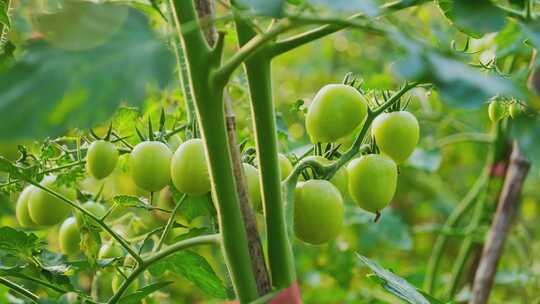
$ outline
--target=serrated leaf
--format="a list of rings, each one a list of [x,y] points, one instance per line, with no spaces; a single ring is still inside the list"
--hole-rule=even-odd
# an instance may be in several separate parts
[[[479,38],[485,34],[501,30],[506,25],[505,12],[496,6],[489,0],[478,0],[474,1],[462,0],[439,0],[438,3],[445,16],[452,21],[459,30],[475,38]]]
[[[170,271],[173,273],[184,277],[210,296],[221,299],[227,298],[227,290],[222,281],[216,274],[204,257],[192,251],[181,251],[162,260],[151,266],[149,269],[154,276],[158,276],[162,274],[166,271]]]
[[[131,294],[124,296],[120,299],[118,303],[121,304],[133,304],[138,303],[143,299],[152,293],[173,283],[174,282],[157,282],[144,287]]]
[[[71,17],[76,24],[66,25],[51,23],[56,15],[45,17],[43,23],[59,33],[50,36],[45,35],[47,40],[33,40],[26,46],[25,51],[15,63],[0,72],[0,116],[3,126],[0,130],[0,137],[5,139],[16,138],[53,136],[61,133],[72,127],[87,128],[110,117],[121,102],[138,105],[143,101],[147,87],[153,85],[164,85],[172,74],[173,59],[162,40],[156,38],[145,16],[137,10],[116,4],[99,4],[83,1],[78,3],[83,6]],[[76,39],[88,39],[95,33],[105,32],[109,33],[96,45]],[[128,13],[116,29],[106,28],[111,24],[108,20],[124,13]],[[81,28],[82,33],[74,30],[62,31],[63,28]],[[72,47],[81,45],[88,48],[72,50]],[[96,20],[92,19],[97,13],[100,17]],[[92,25],[89,31],[88,24]]]
[[[42,247],[43,243],[39,241],[38,237],[32,233],[28,233],[11,228],[12,227],[0,227],[0,252],[4,251],[12,254],[30,256],[32,252]]]
[[[357,255],[361,262],[370,268],[378,278],[376,281],[386,290],[408,303],[413,304],[437,304],[442,303],[438,300],[437,300],[430,296],[433,300],[428,300],[422,293],[417,290],[417,288],[409,283],[404,279],[398,276],[392,272],[382,267],[377,263],[357,253]]]

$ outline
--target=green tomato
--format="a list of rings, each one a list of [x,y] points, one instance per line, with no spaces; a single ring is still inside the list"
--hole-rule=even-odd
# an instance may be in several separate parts
[[[280,153],[278,155],[279,168],[280,172],[280,177],[281,181],[285,180],[293,170],[293,167],[291,163],[288,158],[284,155]]]
[[[114,243],[106,243],[101,246],[101,247],[98,254],[98,258],[101,259],[110,259],[122,257],[124,256],[124,251],[122,247]]]
[[[488,114],[491,121],[495,123],[496,122],[506,117],[508,113],[507,112],[507,108],[505,104],[501,101],[497,99],[495,99],[490,102],[488,109]]]
[[[325,180],[310,180],[298,184],[295,191],[294,214],[294,230],[297,237],[304,242],[315,245],[322,244],[335,238],[340,232],[342,227],[344,215],[344,208],[342,196],[337,188],[331,183]]]
[[[60,227],[58,236],[59,238],[59,244],[61,252],[66,255],[71,256],[78,254],[81,251],[80,246],[81,241],[79,228],[76,219],[73,217],[69,217],[64,221]]]
[[[113,277],[111,282],[112,288],[113,293],[117,293],[125,279],[120,274],[116,273]],[[133,293],[137,291],[139,287],[139,283],[137,279],[135,279],[135,280],[131,282],[127,289],[124,291],[123,295],[128,295]],[[127,276],[131,275],[131,271],[126,271],[125,274]]]
[[[247,184],[250,200],[255,210],[260,210],[261,202],[262,201],[261,196],[261,190],[258,170],[253,166],[244,162],[243,166],[245,175],[247,182]]]
[[[306,117],[306,129],[313,142],[333,142],[352,133],[366,118],[368,106],[363,96],[354,88],[350,86],[341,84],[329,84],[320,89],[314,98],[308,110]]]
[[[206,158],[204,144],[201,139],[191,139],[181,144],[174,154],[171,164],[171,175],[174,186],[181,192],[194,196],[202,195],[210,191],[211,187]]]
[[[31,219],[29,212],[28,204],[31,193],[33,191],[36,189],[34,185],[30,185],[25,188],[20,194],[17,200],[16,207],[16,217],[18,222],[21,227],[26,228],[32,228],[38,225]]]
[[[348,194],[348,175],[346,167],[341,167],[334,175],[329,181],[339,190],[343,197],[346,197]],[[304,159],[307,160],[314,160],[324,165],[330,165],[334,162],[321,156],[309,156]],[[303,176],[300,174],[300,180],[303,180]]]
[[[174,153],[177,149],[183,142],[183,141],[179,135],[177,134],[173,134],[167,141],[167,145],[169,146],[170,150]]]
[[[517,118],[521,115],[522,111],[522,109],[520,103],[516,102],[513,102],[509,107],[509,114],[513,119]]]
[[[89,174],[97,179],[102,179],[108,176],[112,173],[116,166],[118,160],[119,154],[114,144],[110,142],[102,140],[97,140],[92,143],[88,149],[87,156],[86,155],[87,162],[86,166]]]
[[[390,157],[398,164],[400,164],[407,160],[413,152],[419,140],[420,131],[418,122],[415,116],[409,112],[403,111],[397,111],[399,112],[384,113],[376,117],[372,125],[372,134],[374,137],[377,145],[380,149],[382,153]]]
[[[72,208],[67,203],[37,187],[31,192],[28,204],[29,213],[32,220],[38,225],[49,226],[57,224],[64,220],[70,212]],[[56,177],[54,176],[46,176],[40,184],[45,187],[47,187],[63,195],[72,201],[76,199],[76,191],[63,186],[58,186],[54,184]]]
[[[146,141],[136,145],[131,153],[130,159],[131,175],[136,185],[142,189],[152,192],[159,191],[169,184],[170,178],[170,167],[172,154],[168,147],[164,143],[156,141]]]
[[[352,198],[363,210],[377,213],[389,204],[395,193],[397,184],[397,166],[393,160],[383,155],[371,154],[352,160],[348,166],[349,180],[349,191]]]
[[[83,204],[82,203],[82,207],[98,218],[102,218],[105,214],[107,210],[104,205],[93,201],[89,201]],[[82,225],[82,218],[83,214],[81,212],[77,212],[76,215],[77,224]]]

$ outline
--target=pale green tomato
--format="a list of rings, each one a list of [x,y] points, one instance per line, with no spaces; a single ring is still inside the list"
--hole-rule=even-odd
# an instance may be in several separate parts
[[[343,199],[337,188],[332,184],[325,180],[310,180],[298,184],[295,191],[294,214],[294,230],[297,237],[304,242],[315,245],[322,244],[335,238],[340,232],[343,224],[344,212]]]
[[[351,161],[348,167],[349,181],[349,192],[353,200],[364,210],[375,213],[380,211],[386,207],[393,197],[395,193],[397,185],[397,167],[394,161],[387,156],[374,154],[369,154]]]
[[[98,254],[98,258],[101,259],[109,259],[123,257],[124,253],[123,248],[115,243],[106,243],[101,246],[101,247]]]
[[[59,238],[59,244],[61,252],[66,255],[71,256],[78,254],[81,251],[80,246],[81,239],[80,237],[80,233],[76,219],[73,217],[69,217],[64,221],[60,227],[58,236]]]
[[[168,147],[164,143],[156,141],[146,141],[136,145],[131,153],[130,162],[131,175],[136,185],[142,189],[147,191],[154,192],[159,191],[169,184],[170,178],[170,168],[172,153]]]
[[[206,158],[204,144],[201,139],[191,139],[181,144],[174,155],[171,164],[171,175],[174,186],[181,192],[191,195],[202,195],[207,193],[210,191],[211,187]]]
[[[306,129],[313,142],[334,142],[339,139],[352,133],[366,118],[368,106],[366,101],[362,95],[354,88],[350,86],[341,84],[329,84],[321,88],[314,98],[308,109],[306,117]]]
[[[20,226],[26,228],[32,228],[38,225],[31,219],[29,212],[28,204],[31,193],[36,188],[32,185],[25,187],[20,194],[17,200],[16,207],[16,217]]]
[[[167,140],[167,144],[172,152],[174,153],[177,149],[183,142],[183,141],[179,135],[178,134],[174,134]]]
[[[247,184],[250,200],[253,206],[254,210],[259,210],[261,205],[261,190],[258,170],[253,166],[244,162],[243,166],[245,175],[247,182]]]
[[[116,166],[118,160],[119,154],[114,144],[110,142],[102,140],[97,140],[92,143],[88,149],[87,156],[86,155],[87,162],[86,166],[89,174],[97,179],[102,179],[108,176],[112,173]]]
[[[513,102],[509,107],[509,114],[513,119],[517,118],[521,115],[522,111],[522,107],[521,106],[518,102]]]
[[[71,210],[71,206],[60,199],[36,187],[36,189],[31,192],[28,205],[29,213],[31,218],[37,225],[48,226],[54,225],[59,223],[67,217]],[[54,184],[56,177],[54,176],[46,176],[40,184],[45,187],[49,188],[63,195],[72,201],[76,199],[76,190],[68,188],[64,186],[58,186]]]
[[[492,122],[496,122],[506,117],[508,113],[507,112],[507,107],[501,100],[495,99],[490,102],[490,103],[488,107],[488,113],[489,117]]]
[[[83,204],[82,203],[82,207],[98,218],[102,218],[105,214],[107,210],[104,205],[93,201],[89,201]],[[77,224],[82,225],[82,213],[77,211],[76,216]]]
[[[409,112],[403,111],[397,111],[399,112],[383,113],[376,117],[372,125],[372,134],[378,147],[379,147],[382,153],[390,157],[398,164],[400,164],[407,160],[413,152],[419,140],[420,131],[418,122],[415,116]]]
[[[280,172],[280,177],[281,181],[285,180],[293,170],[293,167],[291,163],[288,158],[284,155],[280,153],[278,155],[279,168]]]
[[[334,175],[329,181],[339,190],[342,195],[342,197],[346,197],[348,194],[348,175],[346,167],[341,167]],[[333,164],[333,161],[327,159],[321,156],[309,156],[304,159],[307,160],[314,160],[318,162],[323,165],[329,165]],[[300,175],[300,180],[304,180],[303,175]]]

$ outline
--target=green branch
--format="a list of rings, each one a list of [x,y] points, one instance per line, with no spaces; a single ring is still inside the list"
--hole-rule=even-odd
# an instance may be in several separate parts
[[[272,56],[277,56],[301,46],[319,39],[349,27],[359,27],[363,29],[373,30],[377,31],[377,28],[371,29],[362,24],[357,22],[357,19],[366,18],[365,14],[361,13],[357,13],[345,19],[333,18],[319,18],[309,17],[313,24],[326,24],[320,27],[294,36],[280,41],[276,42],[272,48]],[[380,9],[382,11],[379,16],[395,11],[407,8],[427,2],[427,0],[415,1],[401,1],[401,0],[384,4]]]
[[[160,250],[164,243],[169,233],[172,228],[175,221],[175,218],[177,211],[181,205],[185,200],[187,198],[187,194],[183,194],[183,195],[177,203],[170,214],[168,221],[166,225],[158,242],[155,250],[157,251]]]
[[[33,302],[33,303],[37,303],[39,301],[39,297],[35,294],[25,288],[21,286],[2,277],[0,277],[0,284],[7,286],[9,288],[19,294],[27,298]]]
[[[179,251],[200,245],[204,245],[219,244],[220,237],[217,233],[212,235],[208,235],[196,237],[180,241],[174,244],[144,258],[141,263],[139,263],[133,271],[124,281],[117,291],[107,302],[109,304],[113,304],[118,302],[131,283],[136,280],[136,278],[150,266],[155,263],[164,258]]]

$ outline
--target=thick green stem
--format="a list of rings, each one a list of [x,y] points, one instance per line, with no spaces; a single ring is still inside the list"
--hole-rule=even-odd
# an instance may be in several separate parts
[[[39,301],[39,297],[30,291],[25,288],[21,286],[2,277],[0,277],[0,284],[7,286],[9,288],[19,294],[22,295],[27,298],[33,303],[37,303]]]
[[[278,158],[277,131],[272,93],[271,68],[271,57],[263,50],[247,60],[244,65],[248,80],[252,107],[252,113],[254,123],[257,157],[260,173],[260,183],[262,187],[262,198],[267,230],[269,267],[272,279],[272,283],[275,288],[285,288],[296,281],[293,252],[288,237],[284,211],[284,206],[281,189]],[[241,47],[253,39],[256,34],[245,20],[236,19],[236,24],[238,39]]]
[[[186,24],[197,20],[193,2],[184,0],[174,0],[175,16],[181,38],[182,44],[188,63],[190,75],[190,84],[194,97],[199,124],[205,145],[210,174],[213,195],[216,205],[222,239],[222,249],[237,296],[242,303],[254,300],[258,297],[257,286],[251,265],[245,226],[237,195],[225,122],[224,113],[223,94],[224,84],[217,85],[209,77],[219,64],[220,54],[211,52],[201,31],[181,31],[182,24]]]

